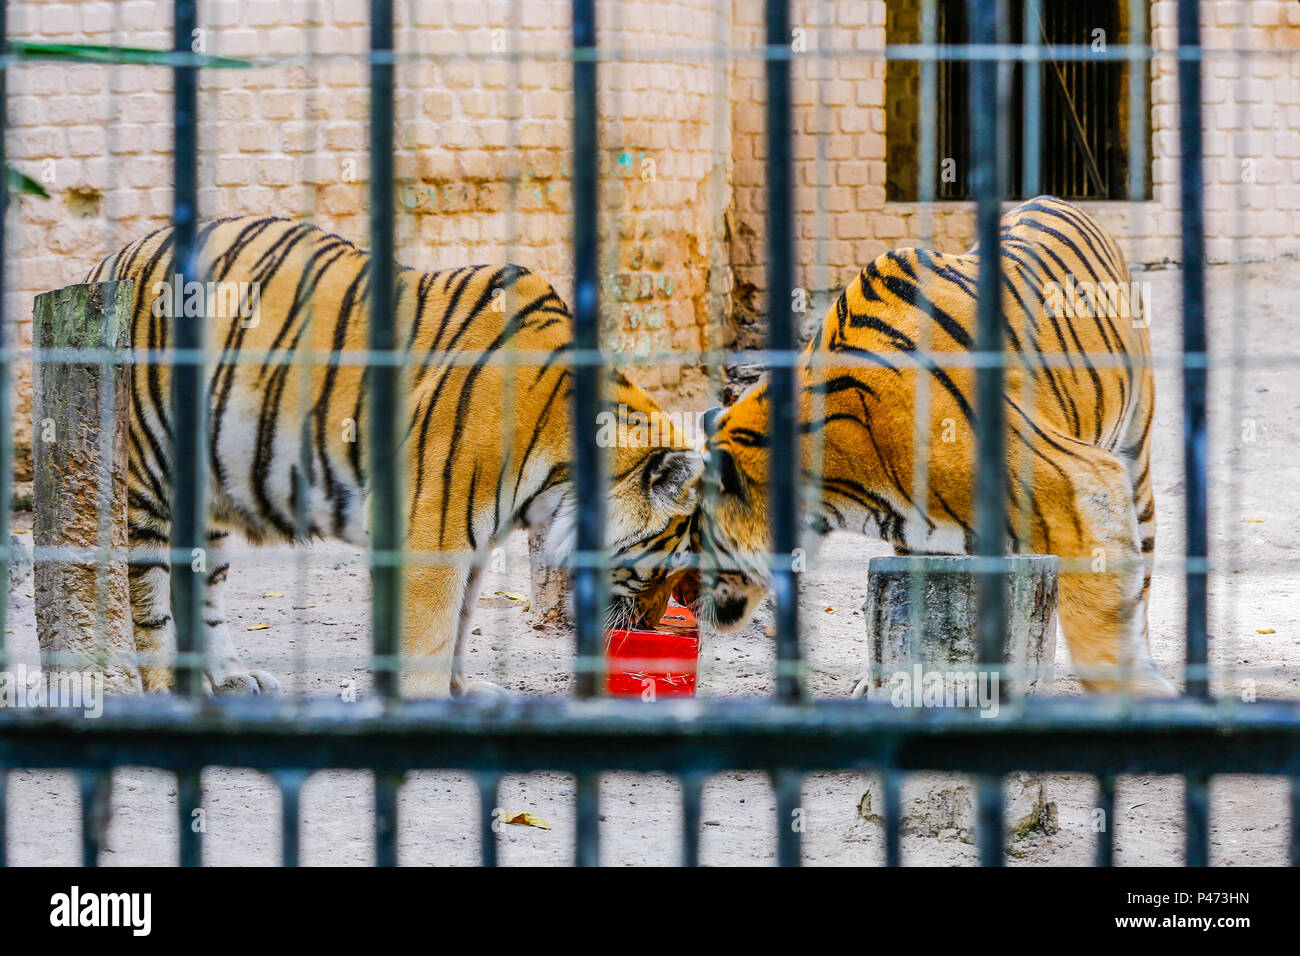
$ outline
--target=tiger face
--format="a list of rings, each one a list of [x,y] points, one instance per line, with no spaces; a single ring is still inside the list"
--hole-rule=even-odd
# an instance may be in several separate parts
[[[766,452],[746,444],[733,433],[734,415],[724,415],[705,452],[708,465],[702,482],[701,505],[692,535],[692,548],[699,556],[699,579],[679,586],[699,588],[693,608],[697,616],[725,632],[742,628],[752,617],[769,588],[771,579],[770,536],[768,526],[768,485]]]
[[[699,503],[699,480],[704,465],[700,451],[690,447],[686,432],[648,396],[616,371],[610,377],[614,402],[598,415],[598,437],[598,444],[609,449],[610,484],[606,506],[605,538],[610,572],[606,625],[617,629],[652,625],[662,614],[677,580],[690,562],[691,533]],[[556,533],[563,539],[552,551],[556,554],[571,554],[576,550],[575,503],[557,523]]]
[[[609,627],[653,625],[662,614],[677,578],[685,571],[699,496],[699,478],[704,464],[698,451],[676,448],[657,448],[641,456],[630,468],[617,472],[610,496],[617,509],[611,512],[607,541],[611,557],[611,606],[606,620]]]

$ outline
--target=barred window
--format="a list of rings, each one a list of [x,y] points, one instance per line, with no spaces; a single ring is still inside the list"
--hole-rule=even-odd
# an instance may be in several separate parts
[[[1005,41],[1086,47],[1097,54],[1096,60],[1044,60],[1039,71],[1041,122],[1038,138],[1040,173],[1036,190],[1025,180],[1026,142],[1031,111],[1025,108],[1025,65],[1018,63],[1006,70],[1008,111],[1002,139],[1006,142],[1003,195],[1023,198],[1032,193],[1048,193],[1071,199],[1125,199],[1128,195],[1131,69],[1125,60],[1104,58],[1111,45],[1129,44],[1129,0],[1081,0],[1067,4],[1043,3],[1041,15],[1026,33],[1025,6],[1020,0],[1009,0]],[[932,176],[935,199],[961,200],[970,198],[969,70],[964,60],[939,60],[935,72],[935,157],[928,170],[921,170],[922,64],[916,60],[889,60],[886,79],[887,195],[891,201],[916,201],[922,176]],[[888,6],[887,43],[891,45],[922,43],[922,0],[901,0]],[[937,43],[949,46],[968,43],[965,0],[935,0]],[[1149,104],[1149,77],[1144,67],[1137,76],[1143,87],[1141,102]],[[1149,177],[1143,177],[1149,197]],[[1146,43],[1145,34],[1134,42]]]

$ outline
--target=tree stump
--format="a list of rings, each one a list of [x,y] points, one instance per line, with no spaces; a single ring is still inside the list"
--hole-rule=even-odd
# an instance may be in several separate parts
[[[933,556],[871,558],[868,569],[868,599],[863,609],[868,631],[868,671],[857,692],[873,697],[888,689],[893,678],[911,677],[919,663],[925,673],[968,673],[978,659],[977,577],[973,570],[978,558]],[[1018,555],[1008,557],[1006,581],[1007,633],[1003,649],[1007,672],[1019,690],[1032,692],[1040,682],[1051,681],[1056,650],[1057,557],[1051,555]],[[913,593],[920,595],[917,619],[913,620]]]
[[[901,706],[952,706],[962,701],[993,713],[1001,707],[993,699],[1007,686],[978,671],[977,580],[974,557],[879,557],[869,561],[868,599],[863,609],[868,633],[868,671],[854,692]],[[1056,645],[1057,557],[1021,554],[1009,558],[1006,585],[1007,633],[1004,645],[1005,670],[1014,694],[1033,693],[1052,681]],[[975,814],[975,783],[964,774],[909,774],[901,788],[903,832],[973,842]],[[1017,773],[1004,778],[1006,834],[1012,854],[1017,842],[1038,832],[1056,832],[1056,809],[1041,775]],[[859,815],[868,821],[878,820],[883,810],[881,780],[874,778],[859,802]]]
[[[128,590],[127,559],[127,427],[129,408],[129,361],[95,358],[94,362],[68,362],[66,356],[36,363],[34,381],[34,547],[57,551],[35,559],[34,580],[38,639],[44,671],[79,671],[103,674],[105,690],[140,694],[142,687],[137,663]],[[70,286],[35,297],[35,344],[43,350],[125,349],[128,345],[133,282],[125,281]]]
[[[530,608],[538,623],[564,628],[570,624],[570,602],[571,576],[568,570],[549,563],[545,551],[543,534],[532,532],[528,536],[530,575]]]

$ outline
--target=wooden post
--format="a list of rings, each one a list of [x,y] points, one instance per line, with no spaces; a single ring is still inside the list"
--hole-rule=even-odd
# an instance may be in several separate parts
[[[975,564],[978,558],[933,556],[871,558],[868,569],[868,599],[863,609],[867,627],[869,673],[856,693],[891,692],[891,677],[910,674],[918,663],[927,672],[969,672],[978,658],[978,630]],[[1018,693],[1032,692],[1040,682],[1052,679],[1056,646],[1057,558],[1053,555],[1015,555],[1007,558],[1007,631],[1004,646],[1007,676]],[[920,600],[914,622],[914,595]]]
[[[570,622],[570,609],[569,598],[571,586],[571,576],[566,569],[549,564],[545,551],[543,534],[530,533],[528,537],[530,573],[530,608],[538,622],[558,627],[567,627]]]
[[[127,575],[127,428],[129,409],[129,363],[96,357],[90,362],[38,361],[35,370],[33,411],[34,485],[34,543],[37,549],[60,549],[71,554],[37,557],[34,576],[37,628],[43,669],[47,672],[78,670],[104,674],[104,686],[109,692],[140,693],[142,688],[136,657]],[[35,297],[35,342],[40,350],[112,349],[128,347],[133,285],[131,281],[73,285]]]
[[[868,633],[868,670],[853,693],[904,707],[943,707],[962,700],[991,718],[1008,702],[1005,682],[993,687],[991,675],[980,673],[975,564],[979,558],[917,556],[872,558],[868,568],[868,599],[863,609]],[[1010,556],[1006,582],[1007,632],[1004,644],[1005,673],[1014,696],[1038,691],[1052,680],[1056,647],[1057,557],[1050,555]],[[973,842],[976,812],[975,781],[961,774],[909,774],[901,789],[903,831],[908,833]],[[1016,772],[1004,778],[1004,814],[1009,853],[1016,854],[1021,840],[1057,829],[1057,807],[1048,794],[1048,777]],[[879,778],[872,778],[859,802],[859,816],[877,822],[882,814],[883,788]]]

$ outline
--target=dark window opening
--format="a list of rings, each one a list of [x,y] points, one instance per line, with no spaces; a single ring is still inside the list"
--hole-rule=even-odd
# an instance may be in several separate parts
[[[1127,62],[1100,59],[1043,61],[1040,70],[1041,123],[1039,136],[1040,178],[1037,191],[1070,199],[1124,199],[1128,197],[1129,97],[1130,70]],[[967,63],[958,60],[936,62],[936,101],[930,110],[936,124],[936,154],[931,170],[920,170],[921,63],[890,60],[886,77],[887,197],[891,200],[917,200],[921,176],[931,175],[937,200],[969,199],[970,149]],[[1041,44],[1108,48],[1129,43],[1127,1],[1078,0],[1068,4],[1045,3],[1035,32]],[[1009,115],[1006,119],[1003,179],[1004,195],[1023,199],[1028,192],[1023,173],[1028,119],[1024,99],[1024,65],[1017,62],[1010,71]],[[886,41],[891,44],[921,43],[920,0],[901,0],[889,4]],[[937,0],[936,38],[941,46],[968,42],[965,0]],[[1007,39],[1016,44],[1025,38],[1023,3],[1010,0]],[[1142,67],[1138,79],[1149,87],[1148,71]]]

